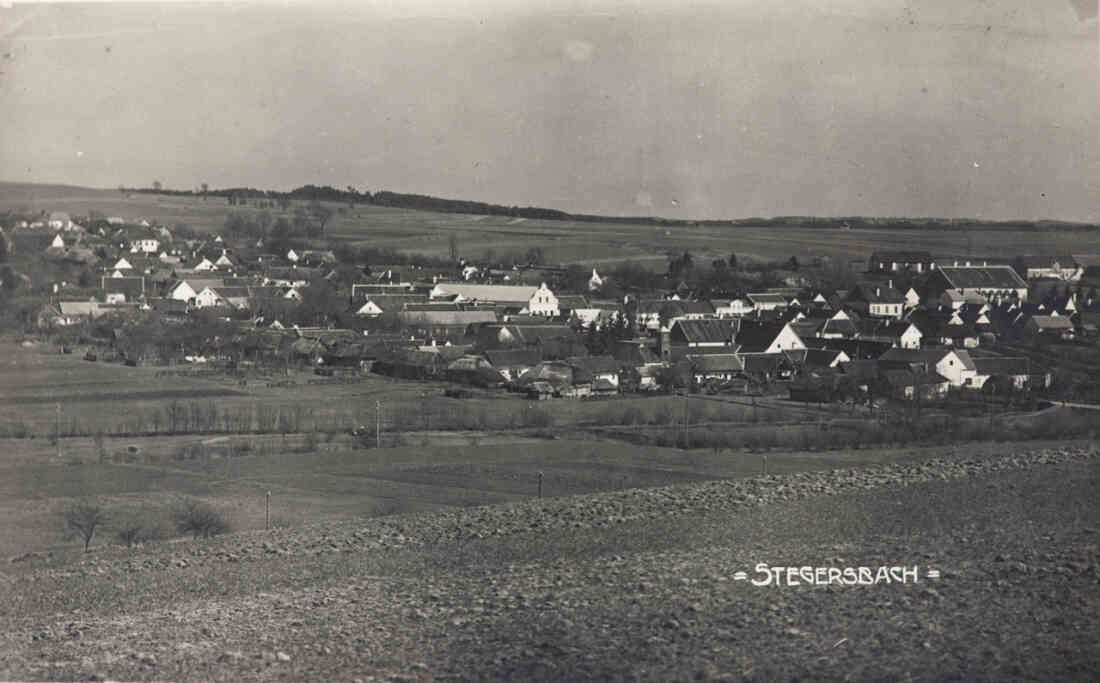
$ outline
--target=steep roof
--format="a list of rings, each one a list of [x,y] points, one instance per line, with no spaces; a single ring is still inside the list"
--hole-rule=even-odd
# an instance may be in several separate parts
[[[856,286],[849,298],[856,300],[860,300],[870,303],[901,304],[905,301],[904,295],[891,287],[878,284],[863,283]]]
[[[427,303],[427,297],[423,295],[413,294],[369,294],[366,298],[384,311],[396,311],[407,310],[406,305],[412,303]]]
[[[564,324],[545,324],[539,325],[517,324],[509,324],[505,326],[515,339],[526,344],[551,340],[564,339],[572,340],[576,338],[576,331]]]
[[[931,253],[926,251],[908,250],[883,250],[874,252],[871,257],[875,260],[899,262],[931,262],[932,258]]]
[[[1015,271],[1011,266],[1003,265],[989,265],[985,266],[942,266],[937,270],[951,286],[957,289],[1027,289],[1027,284]]]
[[[758,293],[748,293],[747,297],[753,304],[772,304],[787,305],[787,299],[783,294],[768,292],[762,292]]]
[[[565,310],[582,309],[589,308],[589,302],[584,296],[578,295],[557,295],[559,308]]]
[[[501,302],[528,303],[538,289],[536,286],[520,285],[495,285],[452,283],[440,283],[436,288],[442,293],[460,296],[465,299]]]
[[[911,364],[916,363],[937,363],[947,355],[954,353],[966,370],[976,370],[974,363],[969,353],[963,349],[943,348],[911,349],[892,348],[878,359],[883,362],[895,362]]]
[[[504,348],[502,349],[487,350],[484,354],[490,363],[495,367],[532,366],[536,365],[540,360],[540,355],[538,350],[534,348]]]
[[[1027,375],[1039,370],[1038,366],[1031,365],[1028,358],[1020,357],[1010,357],[989,356],[985,357],[974,357],[973,361],[979,374],[984,375],[997,375],[1020,376]]]
[[[698,372],[741,372],[745,367],[741,357],[736,354],[706,354],[698,356],[688,356],[693,368]]]
[[[1073,324],[1069,317],[1063,316],[1033,315],[1030,320],[1041,330],[1060,330],[1073,329]]]
[[[490,322],[496,322],[497,318],[494,311],[476,310],[465,311],[459,310],[437,311],[428,311],[418,310],[416,311],[399,311],[398,314],[403,323],[410,325],[435,326],[464,326],[477,323]]]
[[[144,277],[121,277],[117,278],[109,277],[101,277],[101,287],[107,294],[116,293],[121,293],[126,295],[127,297],[144,295],[145,290]]]
[[[677,338],[682,337],[687,343],[714,343],[723,342],[729,344],[733,338],[734,329],[732,321],[725,319],[703,319],[699,320],[678,320],[673,323],[671,331]]]
[[[780,322],[757,322],[747,319],[742,319],[738,330],[735,336],[735,341],[740,347],[741,352],[745,353],[764,352],[788,324]]]
[[[824,349],[812,348],[807,350],[805,358],[805,365],[813,367],[830,367],[842,353],[847,357],[842,350],[832,349]]]

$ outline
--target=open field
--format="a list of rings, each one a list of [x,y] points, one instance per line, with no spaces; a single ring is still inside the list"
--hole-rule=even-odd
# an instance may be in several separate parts
[[[950,457],[917,464],[702,483],[431,513],[251,533],[132,549],[100,549],[76,563],[40,558],[6,566],[0,611],[8,626],[0,636],[0,676],[22,680],[304,680],[703,680],[1095,680],[1100,673],[1100,622],[1097,618],[1097,452],[1065,446],[1041,451],[1008,449],[982,458]],[[908,567],[916,573],[903,583],[810,585],[796,573],[794,583],[759,587],[758,562],[772,567]]]
[[[447,257],[451,234],[457,237],[460,256],[481,259],[489,249],[499,256],[511,253],[522,254],[532,247],[541,247],[550,263],[607,264],[629,260],[664,268],[667,253],[690,251],[699,263],[726,257],[732,252],[740,257],[766,261],[785,260],[794,254],[804,263],[815,257],[865,261],[874,250],[925,249],[938,256],[1003,256],[1026,253],[1064,253],[1100,255],[1100,231],[1060,231],[1038,232],[1015,230],[978,231],[920,230],[838,230],[794,227],[770,228],[703,226],[662,226],[520,219],[498,216],[437,213],[367,205],[350,208],[334,205],[345,212],[336,214],[326,231],[332,238],[372,247],[388,247],[411,253]],[[201,231],[220,231],[229,212],[259,212],[253,207],[230,207],[225,200],[140,194],[124,195],[115,190],[0,184],[0,210],[63,210],[82,216],[92,210],[133,219],[148,218],[171,226],[181,222]]]

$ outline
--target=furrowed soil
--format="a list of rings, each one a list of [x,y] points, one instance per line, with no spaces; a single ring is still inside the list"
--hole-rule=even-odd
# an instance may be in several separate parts
[[[101,551],[78,563],[54,564],[31,558],[4,568],[0,615],[7,625],[0,646],[0,677],[7,679],[244,680],[1097,680],[1100,676],[1100,570],[1098,566],[1100,455],[1095,448],[1070,447],[947,456],[919,462],[629,490],[234,535],[213,540]],[[870,585],[753,585],[757,563],[787,567],[916,566],[917,581]]]

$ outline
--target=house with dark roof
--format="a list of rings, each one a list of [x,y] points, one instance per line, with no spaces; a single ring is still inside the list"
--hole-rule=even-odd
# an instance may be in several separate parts
[[[1078,262],[1076,257],[1069,253],[1063,254],[1029,255],[1022,258],[1026,266],[1026,276],[1027,280],[1046,278],[1064,281],[1079,281],[1084,273],[1084,267]]]
[[[105,277],[101,278],[101,287],[107,298],[107,303],[136,302],[145,296],[145,278],[140,276],[128,277]]]
[[[804,340],[804,344],[809,348],[837,350],[842,351],[854,361],[875,360],[893,347],[889,342],[873,341],[858,339],[831,339],[812,338]]]
[[[920,330],[917,326],[908,321],[877,318],[866,318],[857,322],[858,337],[864,340],[890,343],[894,347],[913,349],[920,348],[922,337]]]
[[[385,313],[395,313],[406,310],[409,303],[427,303],[427,297],[423,295],[411,294],[370,294],[362,305],[357,308],[355,312],[357,316],[378,317]]]
[[[919,396],[921,400],[932,401],[941,399],[947,395],[951,385],[950,381],[946,378],[933,371],[921,369],[901,368],[882,370],[881,375],[890,394],[894,398],[904,400],[914,400]]]
[[[847,363],[852,359],[842,350],[836,349],[814,348],[808,348],[805,355],[804,366],[810,368],[836,368],[842,363]]]
[[[770,311],[788,308],[788,299],[783,293],[773,292],[759,292],[757,293],[748,293],[746,298],[751,303],[755,312]]]
[[[875,251],[869,258],[868,271],[874,273],[895,273],[907,271],[918,273],[927,272],[935,268],[935,262],[929,251]]]
[[[761,353],[772,354],[795,350],[805,350],[806,346],[794,331],[789,323],[758,322],[748,319],[740,319],[736,328],[733,341],[738,347],[738,353],[744,354],[751,353]]]
[[[668,340],[671,345],[681,345],[689,348],[704,347],[732,347],[735,329],[733,320],[727,319],[704,319],[698,320],[680,319],[673,322],[668,332]]]
[[[905,305],[905,299],[903,294],[892,287],[892,281],[885,285],[878,283],[858,283],[848,295],[845,303],[862,314],[874,317],[901,319]]]
[[[715,380],[727,381],[739,376],[744,372],[744,363],[739,355],[732,353],[725,354],[708,354],[686,357],[690,363],[693,376],[697,384]]]
[[[1054,341],[1069,340],[1074,339],[1075,329],[1072,321],[1069,317],[1058,315],[1032,315],[1027,321],[1023,328],[1025,337],[1034,340]]]
[[[1011,266],[1005,265],[955,265],[937,267],[929,277],[925,286],[925,302],[938,303],[944,293],[951,290],[964,298],[969,294],[980,295],[988,300],[1003,299],[1010,299],[1022,302],[1028,299],[1028,285]]]
[[[1044,388],[1050,385],[1052,377],[1050,372],[1032,363],[1027,357],[981,356],[973,358],[977,373],[975,384],[980,387],[986,388],[986,381],[993,380],[994,384],[990,385],[989,390],[993,391],[1008,388],[1020,390],[1030,387]]]
[[[894,348],[879,357],[878,362],[883,369],[902,369],[920,373],[936,373],[946,378],[952,387],[978,388],[975,385],[977,370],[969,353],[963,349],[946,348],[906,349]]]
[[[488,350],[483,353],[491,366],[509,381],[514,380],[541,361],[541,355],[538,349],[533,347],[523,348],[503,348]]]

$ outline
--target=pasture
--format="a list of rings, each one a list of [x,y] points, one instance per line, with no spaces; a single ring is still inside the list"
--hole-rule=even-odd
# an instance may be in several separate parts
[[[602,266],[627,261],[664,268],[668,254],[690,251],[701,264],[736,253],[741,260],[784,261],[793,255],[806,264],[818,256],[846,263],[853,260],[866,261],[874,250],[927,250],[939,258],[998,256],[1032,253],[1069,253],[1100,256],[1100,231],[955,230],[835,229],[804,227],[663,226],[526,219],[501,216],[437,213],[370,205],[332,205],[337,212],[325,230],[331,240],[438,257],[449,256],[451,236],[456,239],[459,256],[470,259],[523,254],[532,247],[540,247],[549,263]],[[220,232],[229,212],[258,213],[257,207],[229,206],[225,199],[121,193],[117,191],[42,185],[0,184],[0,211],[67,211],[78,216],[93,211],[134,220],[144,218],[173,226],[180,222],[202,232]]]

